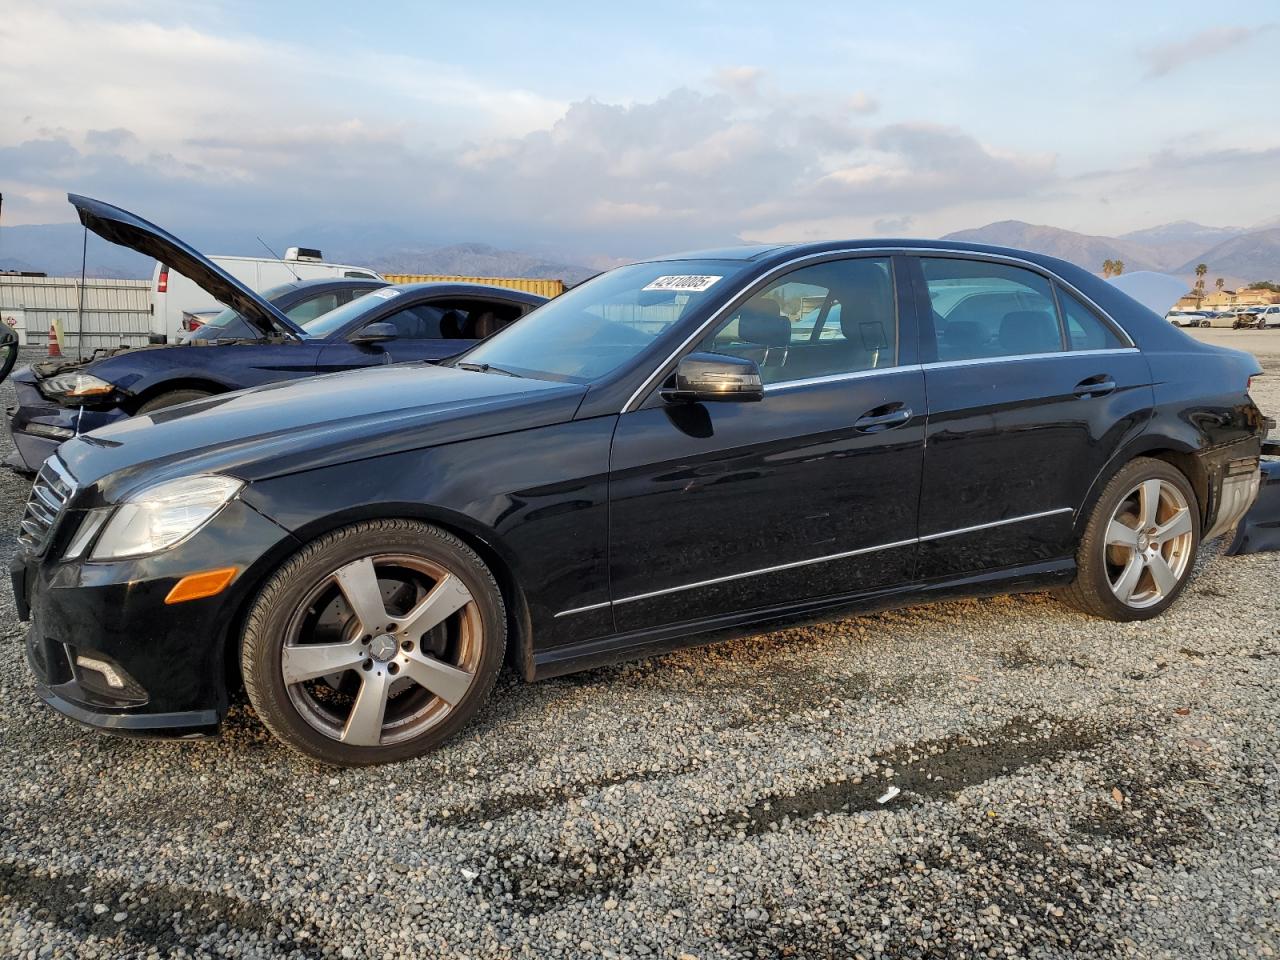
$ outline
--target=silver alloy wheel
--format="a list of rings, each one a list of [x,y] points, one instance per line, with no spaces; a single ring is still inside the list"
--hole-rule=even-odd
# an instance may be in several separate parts
[[[1173,592],[1181,581],[1192,558],[1194,525],[1189,504],[1183,492],[1169,481],[1154,478],[1142,481],[1120,501],[1108,525],[1105,538],[1106,575],[1113,594],[1124,604],[1135,609],[1142,609],[1159,603]]]
[[[331,739],[358,746],[379,746],[411,739],[439,723],[466,694],[479,667],[484,633],[479,607],[462,581],[454,574],[426,558],[404,555],[379,555],[350,562],[319,581],[292,615],[281,654],[282,677],[291,701],[308,724]],[[316,617],[325,613],[338,620],[338,642],[317,642]],[[408,590],[415,595],[410,603],[391,604],[403,609],[389,609],[388,600]]]

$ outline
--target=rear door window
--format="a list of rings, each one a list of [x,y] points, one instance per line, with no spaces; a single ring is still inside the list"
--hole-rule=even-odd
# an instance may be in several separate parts
[[[1046,278],[1030,270],[1005,264],[973,259],[921,257],[921,262],[930,301],[939,362],[1052,353],[1065,349],[1052,286]]]

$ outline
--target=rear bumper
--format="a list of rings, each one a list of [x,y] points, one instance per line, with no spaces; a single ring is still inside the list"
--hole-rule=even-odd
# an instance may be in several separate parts
[[[1237,525],[1253,505],[1258,496],[1261,480],[1261,464],[1257,453],[1223,460],[1220,465],[1214,516],[1211,526],[1204,533],[1202,539],[1207,541],[1227,532]]]

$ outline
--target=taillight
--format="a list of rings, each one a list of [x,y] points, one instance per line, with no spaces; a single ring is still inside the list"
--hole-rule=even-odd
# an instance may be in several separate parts
[[[169,269],[166,265],[161,265],[157,283],[157,293],[167,293]]]
[[[203,320],[193,315],[184,313],[181,325],[184,331],[191,332],[198,330],[203,324]]]

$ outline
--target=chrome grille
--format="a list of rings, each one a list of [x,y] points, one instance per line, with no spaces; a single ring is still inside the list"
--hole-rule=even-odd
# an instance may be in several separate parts
[[[55,458],[51,457],[44,464],[37,475],[20,524],[19,542],[33,552],[39,553],[45,549],[66,503],[74,491],[74,483]]]

